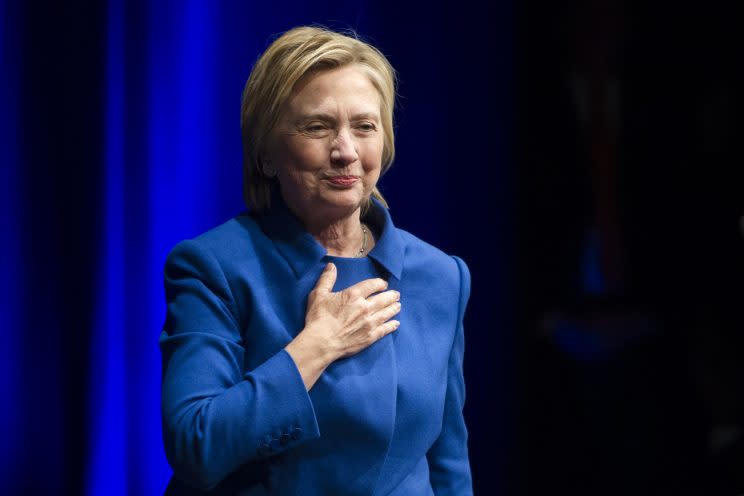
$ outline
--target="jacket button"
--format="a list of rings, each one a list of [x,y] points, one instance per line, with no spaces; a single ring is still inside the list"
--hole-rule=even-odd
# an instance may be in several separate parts
[[[291,438],[295,440],[301,439],[303,431],[301,427],[296,427],[292,430],[291,434]]]
[[[281,435],[279,439],[280,444],[283,446],[287,445],[291,438],[292,437],[288,434],[285,433]]]
[[[270,448],[273,452],[277,451],[280,447],[280,442],[279,438],[273,438],[270,443]]]

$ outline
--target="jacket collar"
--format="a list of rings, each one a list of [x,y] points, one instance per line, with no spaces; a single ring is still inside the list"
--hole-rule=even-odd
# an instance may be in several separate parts
[[[280,253],[291,267],[298,279],[319,263],[327,254],[327,250],[309,234],[287,206],[279,191],[275,189],[272,195],[271,207],[260,215],[260,223],[263,230],[272,240]],[[375,245],[368,255],[382,266],[397,279],[401,278],[405,245],[398,231],[393,224],[388,210],[376,199],[372,197],[372,205],[364,217],[364,222],[372,227],[379,235]]]

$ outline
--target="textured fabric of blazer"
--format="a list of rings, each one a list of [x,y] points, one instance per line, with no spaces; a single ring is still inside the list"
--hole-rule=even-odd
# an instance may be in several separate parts
[[[327,262],[332,260],[276,194],[271,209],[261,214],[246,212],[192,240],[182,241],[170,252],[165,265],[166,318],[160,341],[163,360],[162,409],[165,452],[174,473],[165,494],[276,495],[472,495],[466,428],[462,412],[465,396],[463,373],[464,332],[462,322],[470,290],[470,274],[463,260],[448,255],[393,225],[388,211],[376,201],[363,220],[377,235],[377,242],[366,259],[342,259],[351,263],[339,265],[335,292],[369,277],[383,277],[401,296],[400,328],[359,353],[331,364],[308,392],[294,363],[284,348],[304,327],[307,299]]]

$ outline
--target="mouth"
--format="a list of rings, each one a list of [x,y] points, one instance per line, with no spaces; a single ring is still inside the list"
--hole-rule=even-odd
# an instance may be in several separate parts
[[[359,180],[359,176],[349,176],[340,175],[336,176],[330,176],[324,179],[334,185],[339,186],[346,187],[350,186],[354,184]]]

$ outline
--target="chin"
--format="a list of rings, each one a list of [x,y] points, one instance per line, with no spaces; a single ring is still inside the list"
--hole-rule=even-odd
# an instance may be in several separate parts
[[[352,211],[356,209],[362,204],[364,197],[357,192],[347,191],[349,192],[336,192],[339,193],[345,193],[343,194],[336,194],[324,197],[324,199],[327,206],[332,209],[345,210],[350,210]]]

